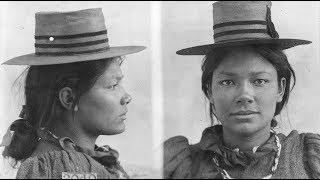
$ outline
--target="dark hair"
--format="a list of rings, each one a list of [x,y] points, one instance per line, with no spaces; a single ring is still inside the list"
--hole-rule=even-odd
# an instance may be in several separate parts
[[[280,48],[276,46],[260,45],[247,45],[246,47],[252,48],[253,51],[256,52],[273,65],[277,72],[278,85],[281,86],[281,78],[286,78],[286,85],[285,90],[282,101],[276,105],[276,108],[274,116],[279,115],[283,107],[288,101],[290,92],[293,88],[295,84],[296,80],[295,73],[293,69],[289,63],[287,57],[284,53]],[[205,57],[202,64],[202,90],[208,99],[212,93],[211,91],[213,72],[219,65],[223,60],[235,47],[226,47],[224,48],[220,48],[214,51],[209,52]],[[214,113],[214,104],[210,103],[209,107],[211,122],[213,126],[214,123],[214,117],[217,117]],[[292,88],[290,85],[291,79],[293,76],[293,83]]]
[[[11,131],[14,131],[13,137],[9,146],[6,146],[2,154],[5,157],[11,157],[18,161],[28,158],[33,152],[37,145],[37,129],[41,127],[45,127],[49,124],[51,120],[59,120],[59,116],[66,110],[61,104],[59,98],[59,91],[64,87],[70,87],[75,95],[76,98],[73,101],[73,108],[78,102],[81,96],[93,86],[97,80],[107,69],[113,61],[118,60],[121,65],[122,61],[122,58],[117,57],[115,58],[111,58],[99,60],[62,64],[53,65],[31,66],[28,68],[25,83],[25,117],[14,122],[10,127]]]

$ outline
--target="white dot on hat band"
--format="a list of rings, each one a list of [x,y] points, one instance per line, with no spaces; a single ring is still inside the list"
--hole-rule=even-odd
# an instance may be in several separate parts
[[[49,38],[50,41],[54,41],[54,38],[52,37]]]

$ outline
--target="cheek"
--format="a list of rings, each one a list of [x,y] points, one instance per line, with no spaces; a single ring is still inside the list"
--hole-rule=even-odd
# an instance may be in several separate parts
[[[108,116],[112,116],[117,112],[117,108],[120,104],[116,97],[117,97],[110,93],[106,92],[105,93],[103,89],[99,90],[93,91],[89,93],[81,99],[81,107],[78,107],[82,109],[84,114],[89,114],[87,115],[92,116],[91,118],[97,117],[99,119],[104,118],[102,119],[106,119]]]
[[[264,114],[268,116],[272,116],[273,117],[275,110],[275,109],[277,102],[278,97],[277,94],[277,89],[275,88],[271,88],[267,89],[258,93],[257,96],[256,100],[259,107],[260,107],[260,111],[264,113]]]
[[[223,90],[219,88],[213,88],[213,94],[212,96],[215,109],[214,107],[215,114],[218,116],[218,119],[224,119],[223,116],[224,116],[229,112],[230,108],[232,105],[233,100],[233,96],[234,92],[231,90],[227,90],[223,89]]]

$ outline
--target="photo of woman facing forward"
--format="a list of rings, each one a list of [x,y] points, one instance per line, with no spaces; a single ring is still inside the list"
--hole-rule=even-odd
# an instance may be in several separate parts
[[[16,178],[107,178],[130,178],[119,162],[119,153],[115,150],[108,146],[97,146],[96,141],[99,135],[114,135],[123,133],[126,129],[125,122],[127,118],[128,106],[132,99],[123,86],[122,82],[124,75],[120,67],[126,55],[136,53],[144,50],[145,46],[122,46],[114,47],[109,45],[108,31],[106,27],[102,8],[94,8],[63,12],[56,12],[48,11],[35,13],[35,53],[19,56],[4,62],[3,65],[23,65],[28,66],[24,85],[25,103],[20,114],[20,118],[12,123],[4,137],[1,146],[5,146],[2,156],[12,158],[17,162],[21,162],[17,173]]]
[[[222,178],[226,179],[241,178],[260,178],[264,179],[277,178],[320,178],[320,135],[313,133],[299,133],[295,129],[287,135],[276,132],[277,118],[289,100],[291,90],[293,89],[296,81],[295,71],[290,64],[290,60],[283,51],[297,46],[311,44],[308,40],[286,38],[280,38],[271,19],[271,1],[221,1],[213,4],[214,44],[203,45],[188,48],[177,51],[177,55],[205,55],[202,65],[201,88],[209,102],[209,112],[213,126],[206,128],[203,132],[199,143],[191,144],[185,136],[170,137],[164,144],[164,178],[192,178],[201,179]]]

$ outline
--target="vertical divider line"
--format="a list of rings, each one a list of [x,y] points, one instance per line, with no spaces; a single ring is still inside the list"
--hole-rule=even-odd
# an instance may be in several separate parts
[[[5,48],[6,40],[6,29],[5,24],[7,23],[5,23],[7,18],[6,17],[6,11],[7,11],[6,9],[8,2],[0,2],[0,28],[1,26],[0,32],[0,36],[1,40],[0,45],[0,53],[1,63],[5,62],[4,61],[6,46]]]
[[[154,163],[153,168],[157,170],[160,173],[158,178],[162,178],[163,151],[161,146],[162,142],[163,132],[163,96],[162,61],[162,56],[161,29],[162,25],[161,16],[161,1],[150,1],[150,9],[151,21],[150,25],[151,25],[150,29],[151,33],[151,74],[152,108],[152,121],[153,141]]]
[[[320,47],[320,2],[318,1],[316,1],[316,2],[315,6],[316,4],[317,14],[317,19],[316,23],[318,24],[317,29],[317,43]],[[318,59],[317,63],[319,63],[316,65],[320,66],[320,52],[319,48],[320,48],[319,46],[317,49],[317,61]]]

